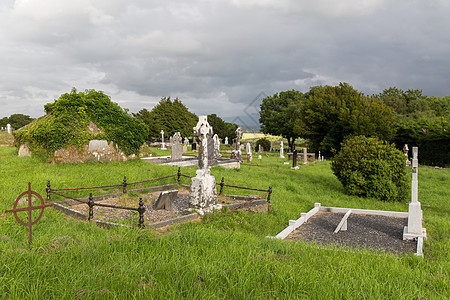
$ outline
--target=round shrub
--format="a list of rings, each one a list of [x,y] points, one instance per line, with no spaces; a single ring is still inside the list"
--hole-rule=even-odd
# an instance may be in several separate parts
[[[261,138],[259,139],[258,139],[256,143],[256,148],[254,149],[259,149],[259,145],[261,145],[263,147],[264,151],[269,151],[270,149],[271,144],[269,140],[266,138]]]
[[[395,148],[394,144],[391,145],[376,138],[361,136],[357,136],[349,139],[342,143],[342,148],[332,161],[332,168],[333,172],[343,185],[348,194],[353,195],[372,197],[384,200],[391,200],[400,201],[406,199],[408,191],[405,162],[405,157],[401,151]]]

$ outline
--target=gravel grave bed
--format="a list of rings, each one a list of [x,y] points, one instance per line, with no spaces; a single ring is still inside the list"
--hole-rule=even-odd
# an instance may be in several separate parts
[[[322,245],[335,245],[339,247],[362,248],[366,248],[372,250],[379,250],[398,254],[403,253],[415,253],[417,248],[417,242],[414,240],[403,240],[403,230],[407,223],[407,218],[400,218],[383,216],[356,214],[350,214],[347,223],[347,231],[340,231],[336,234],[334,231],[344,215],[343,213],[322,212],[320,211],[313,216],[305,223],[299,227],[286,237],[286,240],[313,242]]]
[[[144,223],[147,224],[158,222],[185,215],[192,213],[193,212],[188,211],[189,205],[188,199],[189,195],[189,190],[184,188],[179,188],[177,197],[173,201],[174,210],[170,211],[164,209],[154,210],[153,205],[156,201],[161,193],[161,191],[146,193],[139,193],[133,192],[117,197],[96,201],[94,202],[98,203],[115,205],[138,208],[139,198],[142,198],[146,210],[144,214]],[[139,215],[137,211],[133,211],[122,209],[116,209],[97,206],[94,206],[94,219],[111,222],[118,222],[116,221],[131,219],[128,223],[133,224],[138,222]],[[83,203],[81,204],[72,205],[71,208],[82,213],[83,214],[88,215],[89,209],[87,205]],[[243,201],[234,200],[222,195],[218,196],[218,203],[227,204]],[[261,208],[252,208],[252,210],[257,210]]]

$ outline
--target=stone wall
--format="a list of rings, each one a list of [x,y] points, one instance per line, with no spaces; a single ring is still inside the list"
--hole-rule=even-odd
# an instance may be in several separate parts
[[[89,145],[84,145],[81,149],[74,146],[70,146],[56,150],[51,160],[52,162],[61,163],[73,163],[94,162],[99,161],[103,162],[120,161],[124,161],[136,157],[134,154],[127,156],[111,142],[108,144],[106,140],[91,140]],[[20,145],[19,156],[32,156],[27,143]]]

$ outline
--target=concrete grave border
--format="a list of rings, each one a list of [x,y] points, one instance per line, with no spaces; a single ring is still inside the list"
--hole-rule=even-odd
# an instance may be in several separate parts
[[[306,222],[319,211],[329,212],[336,213],[345,213],[345,214],[335,231],[339,229],[343,230],[339,227],[342,226],[350,214],[359,214],[374,215],[391,217],[402,218],[408,219],[408,212],[385,211],[379,210],[357,209],[351,208],[329,207],[321,206],[321,203],[315,203],[314,208],[306,213],[301,213],[301,217],[295,220],[289,220],[289,225],[283,230],[275,236],[267,236],[267,238],[278,239],[284,239],[295,230]],[[424,237],[420,235],[417,239],[417,250],[415,255],[423,257],[422,248],[423,250],[423,243]]]

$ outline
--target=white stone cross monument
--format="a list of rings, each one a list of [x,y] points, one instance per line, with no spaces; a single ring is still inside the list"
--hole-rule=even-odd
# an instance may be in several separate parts
[[[422,228],[422,223],[423,217],[421,208],[421,204],[418,200],[418,147],[413,147],[412,168],[411,198],[411,202],[409,203],[408,218],[408,226],[405,226],[403,235],[403,239],[412,239],[420,237],[426,238],[426,232],[425,228]]]
[[[199,116],[199,120],[196,126],[193,130],[194,135],[198,136],[199,140],[198,170],[196,172],[196,177],[191,178],[191,184],[190,188],[189,201],[191,207],[197,210],[201,214],[212,211],[215,208],[219,209],[221,206],[217,204],[217,197],[215,177],[210,175],[210,171],[208,167],[208,147],[207,142],[208,138],[212,136],[213,132],[213,128],[207,123],[207,116]]]
[[[282,140],[280,143],[280,158],[285,158],[284,153],[284,145]]]
[[[164,132],[162,129],[161,132],[160,132],[162,136],[161,148],[159,149],[163,150],[167,150],[166,146],[165,148],[164,137]]]

